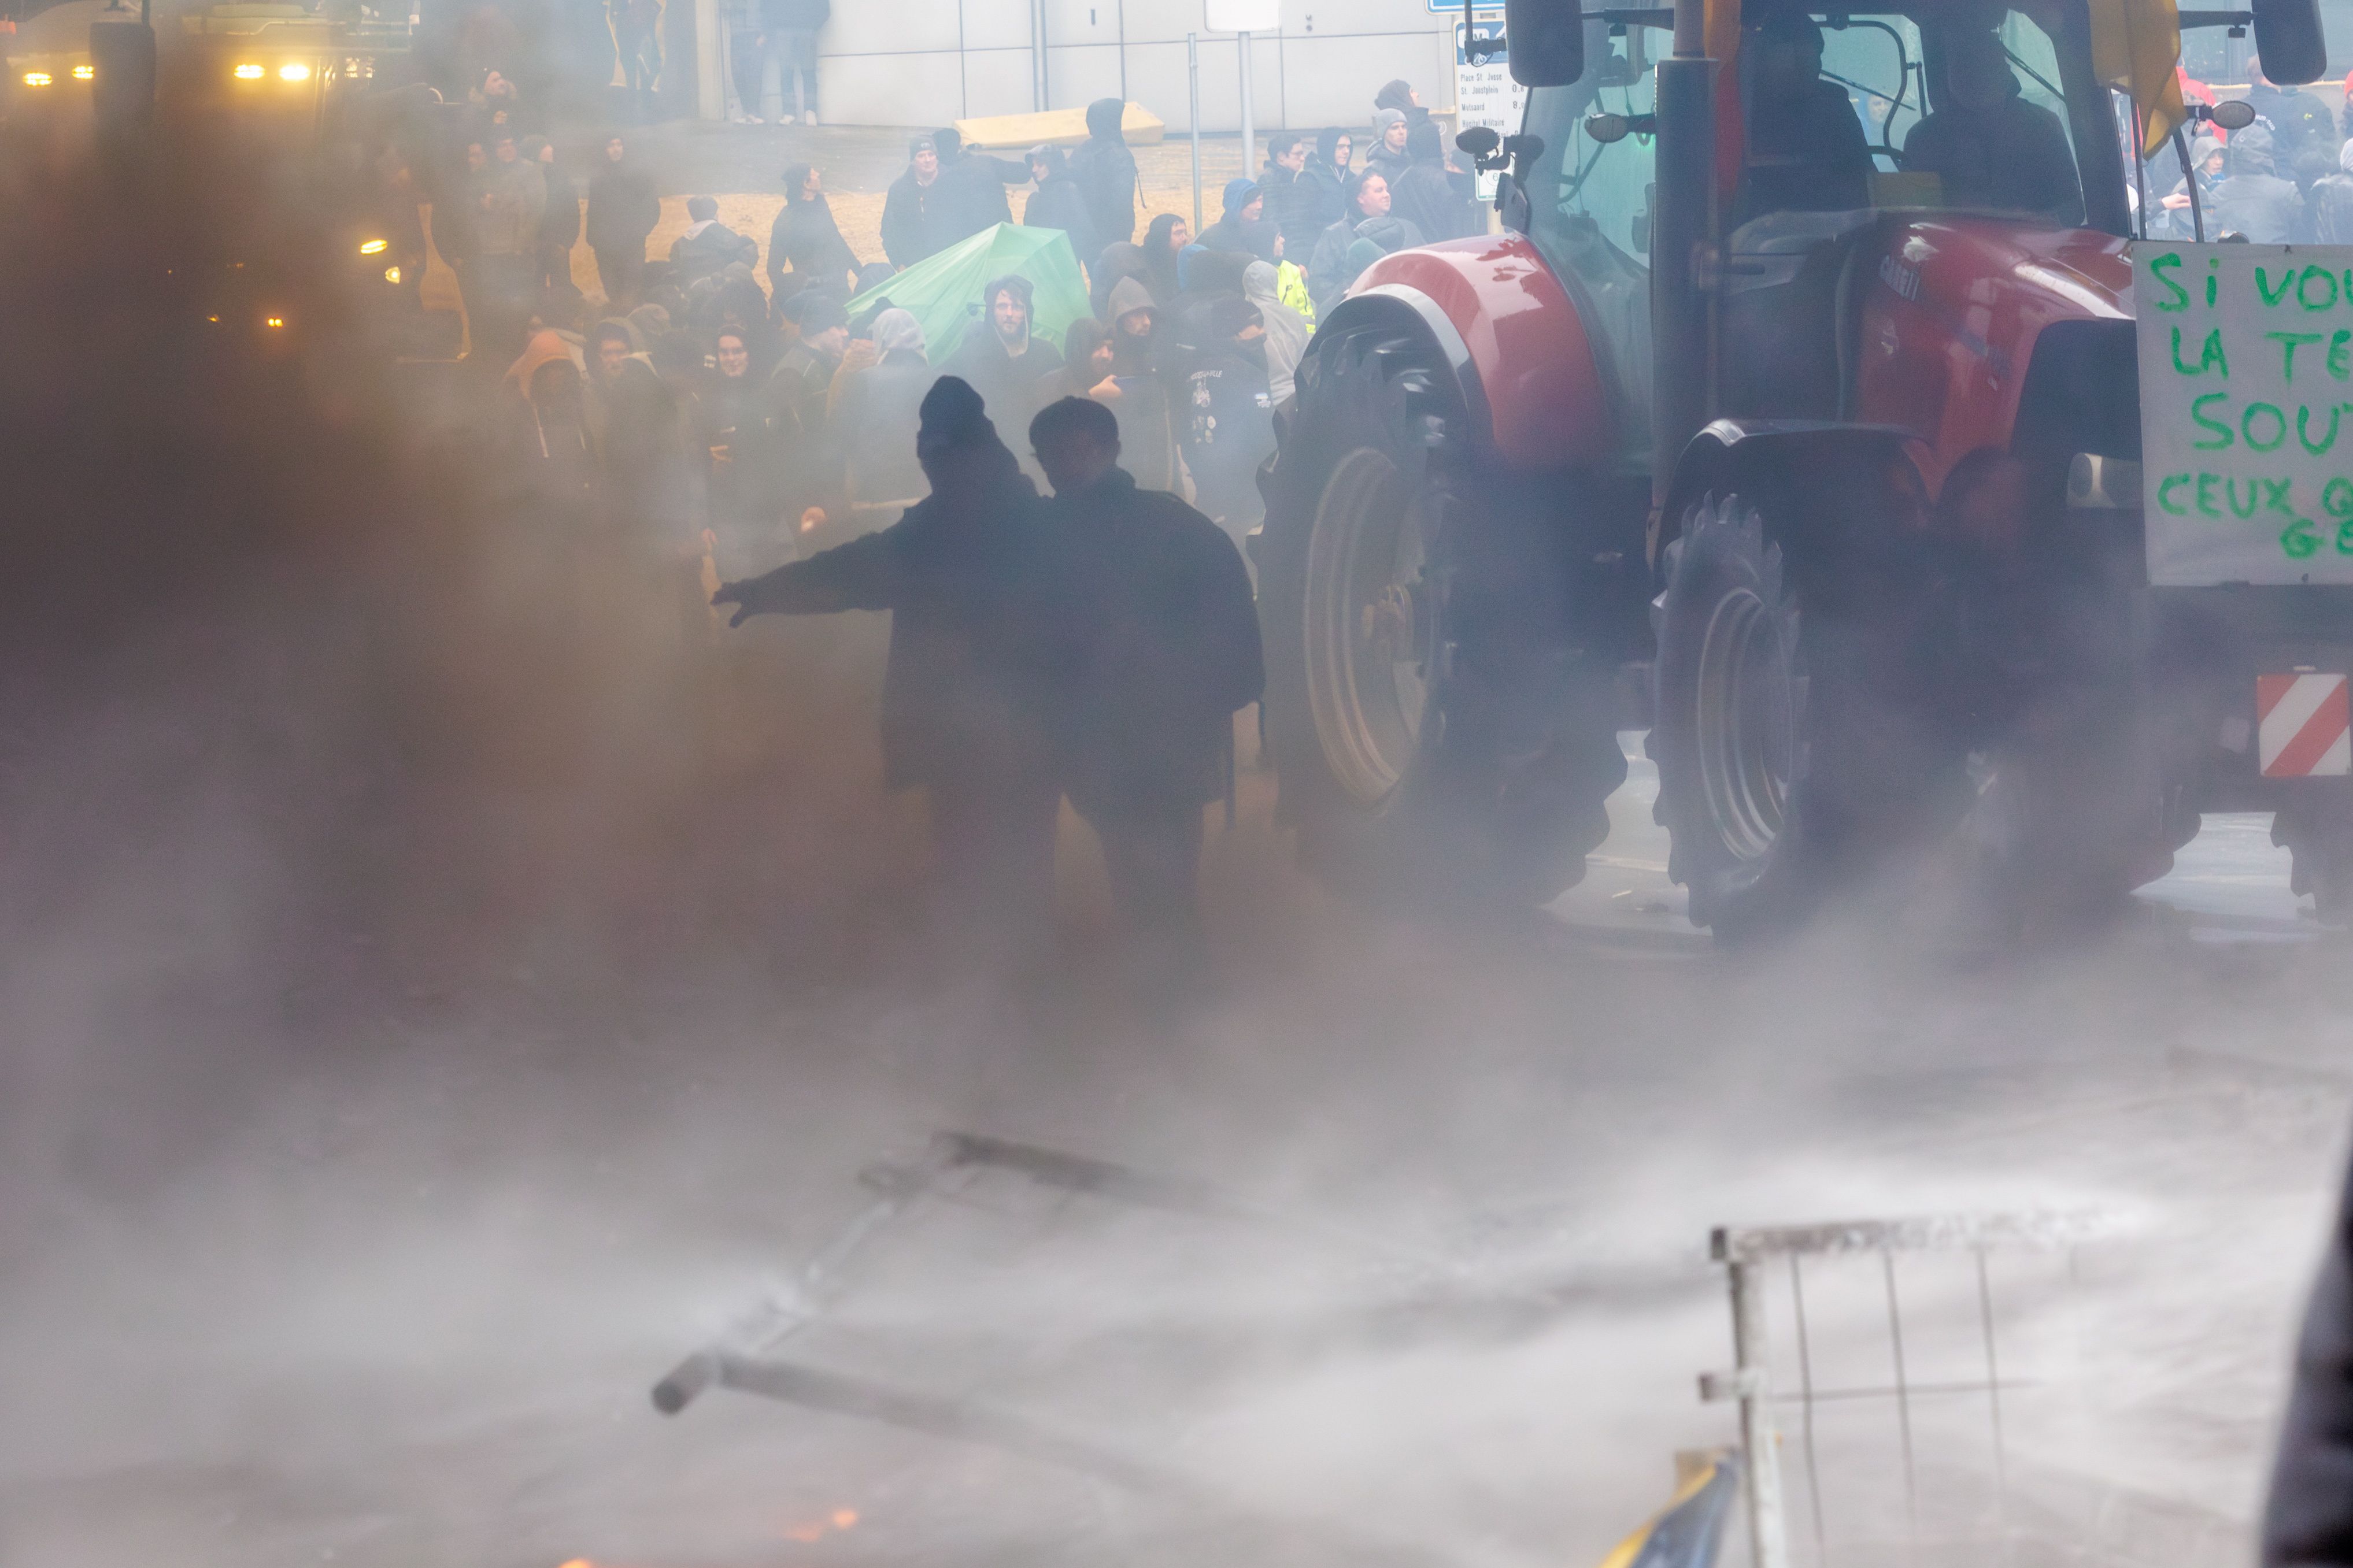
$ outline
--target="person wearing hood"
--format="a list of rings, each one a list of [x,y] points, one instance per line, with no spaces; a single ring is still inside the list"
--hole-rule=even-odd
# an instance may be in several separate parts
[[[1257,224],[1264,217],[1265,193],[1258,184],[1244,177],[1229,181],[1224,189],[1221,216],[1203,231],[1199,243],[1211,250],[1234,253],[1253,253],[1244,233],[1246,226]]]
[[[1200,340],[1188,356],[1179,414],[1185,463],[1196,484],[1196,503],[1239,543],[1261,521],[1264,507],[1254,482],[1258,468],[1275,448],[1264,325],[1259,308],[1239,294],[1219,294],[1209,305]]]
[[[1431,122],[1430,110],[1419,103],[1418,93],[1405,79],[1395,79],[1385,84],[1375,95],[1374,110],[1393,110],[1406,116],[1409,127]]]
[[[2025,100],[2000,37],[1987,27],[1972,26],[1947,28],[1943,47],[1947,90],[1936,110],[1915,124],[1905,139],[1904,163],[1906,172],[1938,175],[1945,205],[2036,214],[2067,227],[2081,225],[2084,209],[2077,171],[2064,128],[2052,111]]]
[[[1304,354],[1312,332],[1305,322],[1280,299],[1278,268],[1262,260],[1251,262],[1243,274],[1243,297],[1257,308],[1264,332],[1264,350],[1270,402],[1278,406],[1293,395],[1296,369]]]
[[[2171,192],[2162,198],[2164,233],[2174,238],[2195,239],[2201,221],[2211,226],[2214,192],[2226,173],[2226,156],[2222,143],[2211,136],[2199,136],[2190,144],[2189,173],[2176,183]],[[2190,210],[2193,183],[2200,212],[2195,217]]]
[[[1071,155],[1070,171],[1086,202],[1093,241],[1103,246],[1134,241],[1138,180],[1136,161],[1124,141],[1122,123],[1125,104],[1118,98],[1103,98],[1089,104],[1084,114],[1090,138]],[[1093,257],[1082,256],[1092,276]]]
[[[828,292],[804,291],[789,300],[797,338],[769,376],[765,395],[766,422],[776,456],[785,517],[800,535],[811,534],[825,527],[839,506],[840,458],[828,420],[828,395],[833,376],[841,362],[849,339],[847,315],[840,302]]]
[[[916,459],[914,440],[921,404],[938,375],[926,358],[921,325],[910,311],[894,307],[877,314],[870,328],[877,356],[873,363],[850,371],[839,382],[832,410],[832,425],[841,434],[852,531],[863,533],[889,524],[924,494],[928,485]]]
[[[2353,140],[2348,140],[2340,149],[2337,171],[2316,182],[2307,198],[2308,219],[2315,242],[2326,245],[2353,245]]]
[[[1460,195],[1447,169],[1438,125],[1427,120],[1412,128],[1408,136],[1409,166],[1392,186],[1392,209],[1400,219],[1416,226],[1430,242],[1458,238],[1477,232],[1476,209]]]
[[[1379,109],[1373,116],[1373,144],[1365,160],[1364,173],[1380,173],[1393,185],[1409,165],[1410,161],[1407,147],[1411,125],[1403,111],[1396,109]]]
[[[851,286],[860,263],[839,231],[822,186],[821,175],[811,164],[797,163],[786,165],[783,176],[786,196],[771,228],[765,267],[772,292],[781,289],[783,278],[788,269],[827,286]]]
[[[1180,487],[1176,445],[1170,425],[1171,410],[1165,377],[1166,367],[1161,336],[1163,312],[1141,280],[1123,278],[1112,289],[1109,307],[1113,350],[1113,374],[1108,386],[1099,386],[1090,395],[1113,409],[1131,468],[1147,488],[1174,490]]]
[[[1265,163],[1256,181],[1264,196],[1263,216],[1274,223],[1282,235],[1286,253],[1303,256],[1310,251],[1318,232],[1330,219],[1318,220],[1319,188],[1307,174],[1309,145],[1307,140],[1297,132],[1279,132],[1269,137]]]
[[[1069,683],[1066,591],[1054,533],[1034,489],[987,416],[980,396],[956,377],[941,377],[921,401],[915,453],[931,490],[893,525],[755,578],[723,584],[712,603],[735,606],[733,626],[756,615],[885,611],[892,616],[880,720],[886,785],[925,791],[944,915],[951,939],[1009,938],[1017,955],[1051,931],[1054,837],[1060,789],[1053,742],[1058,704]]]
[[[1056,726],[1061,773],[1073,807],[1099,835],[1116,906],[1134,936],[1151,946],[1140,953],[1158,984],[1177,987],[1153,999],[1175,1002],[1197,981],[1205,955],[1197,886],[1206,807],[1230,788],[1233,716],[1261,695],[1265,672],[1255,605],[1243,556],[1209,520],[1176,497],[1145,487],[1124,467],[1118,426],[1096,402],[1069,397],[1043,409],[1029,428],[1030,440],[1055,493],[1049,507],[1066,562],[1074,679]]]
[[[1120,241],[1105,247],[1090,272],[1090,305],[1095,319],[1107,322],[1111,320],[1110,297],[1118,283],[1128,278],[1145,284],[1147,270],[1142,247],[1131,241]]]
[[[1732,226],[1771,212],[1851,211],[1869,206],[1873,160],[1864,132],[1845,88],[1822,77],[1825,43],[1822,27],[1804,8],[1791,4],[1746,9],[1737,72],[1746,108],[1746,133],[1750,154],[1727,222]]]
[[[589,338],[590,373],[586,403],[589,426],[596,439],[599,471],[615,516],[625,522],[663,528],[677,521],[674,504],[682,489],[675,460],[681,452],[678,402],[674,393],[652,365],[638,326],[626,319],[610,318],[597,323]]]
[[[610,308],[626,310],[636,303],[642,290],[647,240],[659,221],[659,203],[650,174],[629,155],[625,139],[617,134],[607,137],[600,162],[590,181],[584,233],[596,259],[599,281]]]
[[[1032,405],[1039,407],[1066,396],[1091,396],[1101,391],[1111,390],[1114,373],[1114,349],[1110,327],[1091,316],[1073,321],[1064,333],[1063,365],[1033,389]]]
[[[1156,304],[1165,307],[1172,304],[1182,287],[1179,256],[1192,241],[1186,222],[1176,215],[1163,214],[1154,216],[1141,243],[1145,269],[1140,278]]]
[[[524,139],[524,154],[537,165],[544,185],[544,202],[538,234],[535,282],[542,292],[571,286],[571,252],[582,235],[582,206],[579,192],[571,176],[557,168],[554,146],[543,137],[533,136]]]
[[[1026,160],[1037,187],[1026,203],[1021,222],[1027,227],[1060,230],[1066,236],[1076,258],[1092,271],[1103,247],[1096,238],[1087,201],[1059,148],[1042,144],[1030,150]]]
[[[934,132],[941,167],[940,242],[945,247],[1013,220],[1007,187],[1029,183],[1030,175],[1027,162],[1017,163],[963,146],[961,134],[950,127]]]
[[[585,505],[590,497],[596,473],[596,457],[585,416],[581,352],[565,332],[543,329],[534,334],[503,377],[514,395],[518,413],[514,449],[533,478],[534,488],[546,496]]]
[[[2212,206],[2205,215],[2209,240],[2235,233],[2256,244],[2290,244],[2299,237],[2304,220],[2304,200],[2293,181],[2281,177],[2275,168],[2272,136],[2259,126],[2251,126],[2234,134],[2226,153],[2229,174],[2214,190]]]
[[[940,184],[941,163],[936,139],[927,134],[911,138],[909,167],[888,187],[879,234],[892,266],[904,270],[943,248],[948,191]]]
[[[1388,181],[1377,171],[1368,169],[1357,183],[1349,214],[1325,229],[1318,241],[1309,266],[1308,287],[1318,320],[1324,319],[1363,269],[1351,264],[1351,247],[1360,240],[1372,242],[1385,254],[1423,244],[1423,237],[1416,226],[1392,215]]]
[[[992,416],[1015,429],[1025,428],[1035,408],[1030,400],[1037,384],[1061,367],[1061,356],[1052,344],[1035,335],[1032,319],[1034,290],[1029,279],[1017,273],[992,279],[982,292],[982,318],[969,326],[963,342],[943,368],[946,374],[956,375],[980,394]]]
[[[1350,132],[1338,128],[1328,128],[1317,135],[1315,155],[1308,161],[1303,175],[1313,190],[1312,230],[1303,244],[1295,242],[1290,247],[1293,259],[1303,259],[1324,229],[1343,216],[1353,195],[1357,175],[1351,163],[1354,142]]]

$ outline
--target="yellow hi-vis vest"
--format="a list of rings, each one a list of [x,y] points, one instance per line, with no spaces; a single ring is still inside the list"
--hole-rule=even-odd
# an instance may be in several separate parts
[[[1312,328],[1315,322],[1315,312],[1308,292],[1306,272],[1297,264],[1287,260],[1280,263],[1277,269],[1277,297],[1280,301],[1293,310]]]

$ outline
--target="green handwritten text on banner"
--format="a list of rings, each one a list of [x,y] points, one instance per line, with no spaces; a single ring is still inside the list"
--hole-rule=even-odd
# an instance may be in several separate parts
[[[2133,245],[2143,440],[2143,488],[2149,579],[2158,584],[2353,583],[2353,248],[2143,242]]]

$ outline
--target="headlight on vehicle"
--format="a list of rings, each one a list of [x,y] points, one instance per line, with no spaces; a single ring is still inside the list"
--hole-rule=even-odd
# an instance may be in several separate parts
[[[402,277],[401,269],[397,265],[387,268],[383,275],[386,283],[396,284],[400,283]]]
[[[259,80],[265,75],[264,68],[259,63],[246,62],[236,65],[232,74],[237,80]]]
[[[42,71],[26,71],[22,78],[26,86],[36,88],[45,88],[52,84],[52,78],[49,72]]]
[[[381,238],[373,238],[362,243],[359,249],[361,255],[371,256],[381,254],[388,248],[388,242]]]
[[[88,81],[94,79],[94,68],[88,64],[73,66],[71,73],[76,80]]]
[[[289,82],[301,82],[308,79],[311,74],[311,68],[307,64],[301,62],[289,62],[280,67],[278,74],[282,80]]]

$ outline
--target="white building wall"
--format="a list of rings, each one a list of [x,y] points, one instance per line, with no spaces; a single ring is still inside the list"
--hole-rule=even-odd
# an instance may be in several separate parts
[[[1190,131],[1186,35],[1198,32],[1202,129],[1230,132],[1240,128],[1239,52],[1235,37],[1204,33],[1202,0],[835,0],[833,19],[819,40],[823,100],[829,120],[850,124],[932,125],[966,117],[1082,107],[1097,97],[1122,96],[1152,110],[1175,132]],[[1401,76],[1415,84],[1424,104],[1441,108],[1452,100],[1451,27],[1457,13],[1434,16],[1424,0],[1282,0],[1282,29],[1252,37],[1254,121],[1261,130],[1368,124],[1373,93],[1385,81]],[[1037,101],[1034,32],[1041,12],[1047,43],[1046,102]]]

